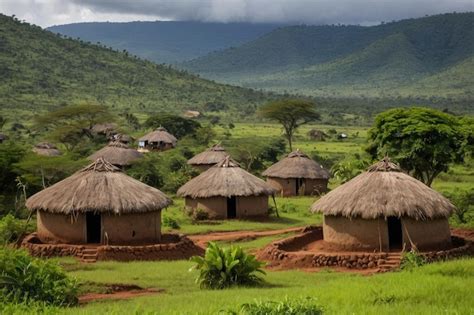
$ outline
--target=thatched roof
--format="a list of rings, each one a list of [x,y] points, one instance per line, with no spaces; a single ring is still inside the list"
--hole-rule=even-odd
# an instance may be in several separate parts
[[[157,142],[170,143],[174,146],[175,145],[176,145],[177,140],[174,136],[167,132],[165,128],[161,127],[160,127],[156,129],[156,130],[149,133],[139,139],[139,141]]]
[[[298,150],[296,150],[287,155],[286,157],[271,166],[261,174],[268,177],[283,178],[297,178],[320,179],[329,179],[330,173],[319,164],[302,152]]]
[[[215,144],[215,145],[205,151],[198,154],[189,160],[188,160],[187,164],[192,165],[213,165],[218,163],[222,161],[228,155],[224,148],[219,144]]]
[[[47,142],[40,142],[34,146],[33,151],[34,152],[39,155],[46,156],[58,156],[62,154],[55,145]]]
[[[109,135],[115,133],[116,133],[118,127],[117,124],[113,123],[103,123],[99,124],[96,124],[91,128],[92,132],[96,133],[97,134]]]
[[[264,181],[242,169],[237,163],[228,156],[225,159],[189,181],[178,190],[177,194],[180,196],[195,198],[223,197],[240,196],[249,196],[272,195],[277,191]]]
[[[162,192],[122,173],[119,169],[100,157],[98,160],[67,178],[39,192],[28,199],[25,206],[32,211],[40,210],[54,213],[71,214],[86,212],[95,212],[117,214],[138,213],[156,211],[166,207],[173,202]]]
[[[451,202],[440,194],[416,179],[402,172],[398,165],[391,163],[387,158],[367,168],[368,170],[330,192],[314,203],[310,209],[314,212],[321,212],[326,215],[353,217],[358,217],[369,219],[392,216],[401,217],[405,216],[420,220],[449,217],[455,208]]]
[[[127,166],[132,164],[132,162],[143,157],[143,154],[134,149],[130,148],[125,144],[119,141],[113,141],[103,148],[88,157],[89,160],[94,161],[101,157],[103,158],[112,164],[118,166]]]

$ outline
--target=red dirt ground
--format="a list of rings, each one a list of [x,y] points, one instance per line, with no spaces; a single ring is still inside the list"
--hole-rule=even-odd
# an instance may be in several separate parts
[[[188,238],[195,242],[199,246],[205,248],[208,242],[213,241],[237,241],[252,240],[261,237],[276,235],[292,232],[298,232],[302,231],[305,227],[296,227],[292,228],[282,229],[277,230],[261,231],[239,231],[217,232],[205,234],[201,234],[189,235]]]
[[[145,296],[160,293],[165,290],[159,289],[153,289],[151,288],[145,289],[135,285],[117,284],[109,284],[106,288],[112,292],[106,293],[88,293],[79,297],[79,303],[82,304],[88,303],[94,301],[108,299],[117,299],[119,300],[133,298],[141,296]]]

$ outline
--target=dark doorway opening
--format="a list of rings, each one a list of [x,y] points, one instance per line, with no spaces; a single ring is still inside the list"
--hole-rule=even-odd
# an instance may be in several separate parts
[[[236,218],[236,197],[234,196],[227,198],[227,218]]]
[[[388,227],[389,243],[389,248],[392,249],[401,249],[402,247],[403,240],[402,227],[400,218],[396,217],[388,217],[387,220]]]
[[[86,213],[86,217],[87,239],[87,243],[100,243],[101,241],[101,215],[99,214],[92,213],[88,212],[90,213]]]
[[[296,181],[295,190],[296,188],[295,195],[304,195],[304,191],[299,191],[306,189],[304,188],[305,182],[303,178],[297,178]]]

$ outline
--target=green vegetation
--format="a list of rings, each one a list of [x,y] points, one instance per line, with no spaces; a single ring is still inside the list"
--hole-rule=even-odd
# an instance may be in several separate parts
[[[49,305],[65,306],[69,305],[73,305],[77,303],[77,285],[75,281],[70,279],[58,265],[53,262],[46,261],[29,256],[25,251],[12,249],[5,247],[0,247],[0,303],[17,302],[19,303],[33,301],[44,302]]]
[[[292,143],[294,134],[297,128],[312,121],[318,120],[320,116],[315,110],[315,104],[309,101],[294,99],[286,99],[282,100],[274,101],[263,106],[259,110],[259,115],[265,118],[276,121],[282,125],[285,132],[285,136],[288,141],[290,151],[293,151]]]
[[[25,221],[17,218],[11,214],[8,214],[1,218],[0,219],[0,245],[6,245],[17,241],[25,233],[34,231],[33,227],[28,225]]]
[[[186,109],[202,110],[206,103],[212,101],[225,103],[232,108],[245,104],[253,108],[269,98],[265,94],[242,88],[219,84],[176,70],[131,56],[126,52],[115,51],[109,48],[63,37],[4,15],[0,15],[0,71],[2,75],[0,79],[0,106],[4,114],[14,117],[10,111],[14,108],[16,116],[24,114],[30,117],[39,111],[75,104],[95,104],[104,105],[117,111],[127,109],[144,112],[168,111],[178,113]]]
[[[190,269],[199,271],[199,276],[195,279],[201,288],[214,289],[222,289],[234,286],[254,286],[262,283],[263,279],[258,274],[265,275],[265,272],[261,269],[264,264],[256,259],[255,256],[245,253],[239,246],[231,246],[227,248],[222,248],[214,242],[209,242],[204,257],[195,256],[190,259],[196,264]]]
[[[282,301],[265,301],[257,300],[251,303],[244,303],[237,312],[230,311],[229,314],[254,315],[319,315],[323,314],[323,308],[316,304],[316,299],[310,297],[299,299],[288,299],[287,297]]]
[[[368,151],[374,159],[387,155],[395,160],[402,168],[430,187],[435,178],[442,172],[446,172],[450,164],[463,161],[466,152],[463,146],[465,136],[473,137],[470,135],[462,135],[461,123],[457,117],[431,109],[414,107],[405,109],[392,109],[378,115],[375,119],[375,124],[368,132],[369,144]]]
[[[453,13],[387,23],[368,27],[345,25],[308,26],[304,25],[283,27],[239,47],[219,51],[183,64],[183,68],[219,81],[255,88],[260,88],[280,92],[335,99],[352,98],[360,99],[362,103],[374,103],[381,107],[389,99],[396,100],[398,106],[404,103],[403,99],[410,99],[409,103],[426,104],[472,112],[470,104],[473,95],[474,59],[472,47],[474,32],[472,26],[473,13]]]
[[[407,270],[411,270],[418,267],[422,266],[426,264],[426,261],[424,257],[414,250],[412,249],[411,251],[407,252],[404,253],[402,259],[400,266],[401,269]]]

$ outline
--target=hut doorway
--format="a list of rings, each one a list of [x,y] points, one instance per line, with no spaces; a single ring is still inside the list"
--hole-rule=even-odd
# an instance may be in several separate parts
[[[402,227],[400,218],[391,216],[387,218],[388,231],[389,239],[389,248],[392,249],[401,249],[402,247]]]
[[[89,212],[87,212],[86,215],[86,221],[87,239],[87,243],[100,243],[101,241],[101,216],[102,215]]]
[[[304,178],[298,178],[296,179],[295,190],[296,188],[295,194],[296,196],[300,195],[304,195],[304,190],[305,182]]]
[[[232,218],[236,218],[236,197],[234,196],[227,198],[227,218],[231,219]]]

